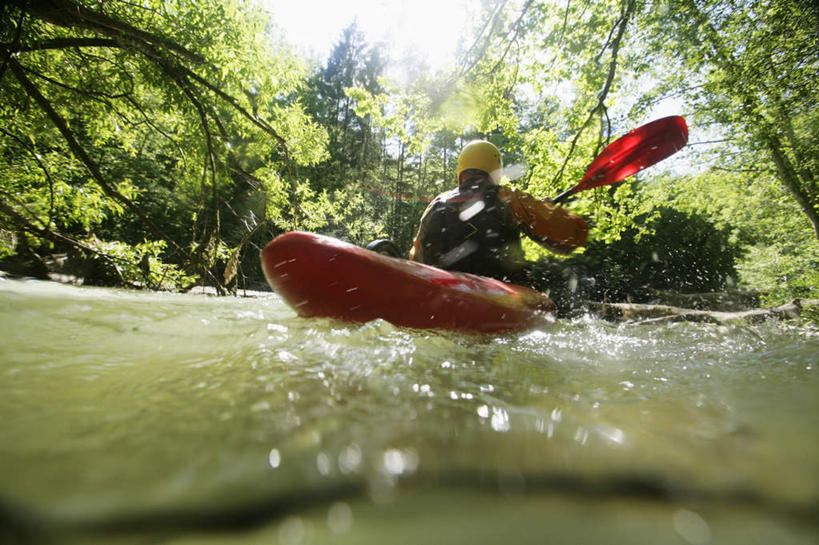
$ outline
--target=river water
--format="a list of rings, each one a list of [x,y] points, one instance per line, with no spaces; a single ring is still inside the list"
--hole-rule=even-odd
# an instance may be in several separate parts
[[[379,321],[359,325],[298,317],[278,297],[232,298],[125,291],[0,278],[0,543],[498,543],[816,543],[819,538],[819,337],[811,330],[777,322],[730,326],[688,323],[641,325],[614,324],[586,316],[518,334],[486,337],[401,329]]]

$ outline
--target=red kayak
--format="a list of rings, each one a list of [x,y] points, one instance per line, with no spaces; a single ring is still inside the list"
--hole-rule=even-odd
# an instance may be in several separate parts
[[[527,329],[553,320],[555,306],[548,296],[528,288],[474,275],[447,271],[403,259],[386,256],[330,237],[302,232],[290,232],[279,236],[269,243],[261,253],[261,264],[268,283],[301,317],[326,317],[355,322],[365,322],[380,318],[397,326],[491,333]]]

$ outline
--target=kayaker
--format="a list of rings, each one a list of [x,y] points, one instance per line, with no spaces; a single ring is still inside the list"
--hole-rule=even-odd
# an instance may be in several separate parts
[[[584,220],[547,200],[540,200],[523,191],[501,184],[502,156],[495,145],[484,140],[475,140],[466,145],[460,153],[457,169],[458,188],[437,196],[424,211],[409,259],[441,268],[519,282],[525,263],[521,242],[522,233],[551,251],[566,255],[587,242],[588,226]]]

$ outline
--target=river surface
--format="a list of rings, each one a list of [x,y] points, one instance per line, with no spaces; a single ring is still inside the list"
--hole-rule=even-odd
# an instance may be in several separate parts
[[[654,325],[615,324],[586,316],[518,334],[486,337],[401,329],[380,321],[362,324],[300,318],[277,297],[233,298],[111,290],[0,278],[0,543],[279,543],[290,545],[317,543],[799,543],[819,543],[819,338],[815,331],[778,322],[729,326],[689,323]]]

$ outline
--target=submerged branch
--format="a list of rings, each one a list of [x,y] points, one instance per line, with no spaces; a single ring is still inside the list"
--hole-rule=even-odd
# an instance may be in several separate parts
[[[681,321],[689,321],[725,324],[740,322],[753,322],[773,318],[787,319],[800,318],[803,306],[816,306],[819,301],[809,299],[803,300],[795,299],[789,303],[775,307],[733,312],[690,309],[664,305],[625,303],[587,303],[592,310],[600,313],[603,317],[639,325]]]

